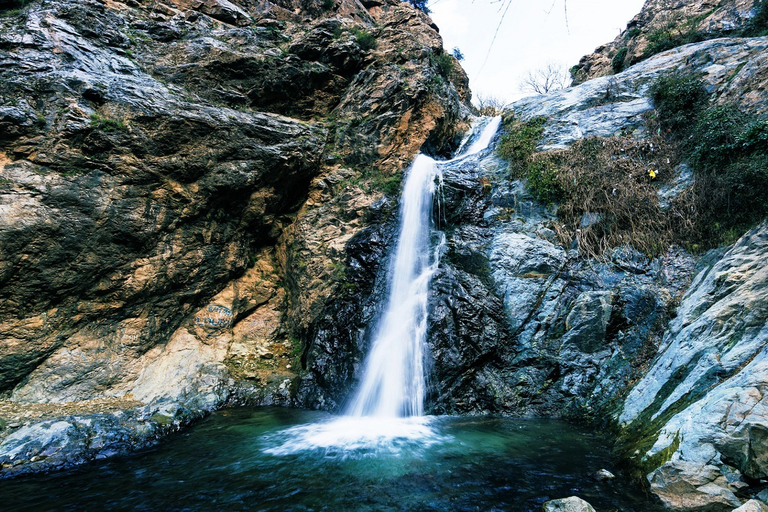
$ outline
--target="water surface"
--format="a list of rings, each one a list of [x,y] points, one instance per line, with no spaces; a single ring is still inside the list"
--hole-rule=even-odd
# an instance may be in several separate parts
[[[276,408],[220,410],[183,433],[171,437],[155,449],[129,457],[94,463],[68,472],[0,482],[0,503],[3,510],[24,511],[127,510],[138,511],[396,511],[540,511],[545,500],[577,495],[593,504],[598,511],[649,512],[659,510],[644,493],[621,479],[603,483],[591,476],[600,469],[615,470],[607,444],[587,431],[557,421],[462,417],[438,417],[405,427],[399,435],[388,436],[369,431],[370,441],[351,447],[331,423],[336,420],[326,413]],[[320,434],[320,442],[307,442],[308,434]]]

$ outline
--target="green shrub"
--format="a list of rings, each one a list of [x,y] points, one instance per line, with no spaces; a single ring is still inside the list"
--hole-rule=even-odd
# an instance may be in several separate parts
[[[436,54],[432,54],[430,57],[430,63],[437,68],[440,75],[446,79],[449,79],[454,69],[454,62],[452,57],[448,54],[444,52]]]
[[[564,194],[557,168],[551,160],[544,158],[532,160],[527,167],[526,178],[529,188],[538,200],[545,203],[553,203],[561,200]]]
[[[736,148],[742,126],[745,121],[743,114],[736,108],[732,106],[718,106],[703,110],[695,118],[692,130],[692,134],[686,147],[689,158],[694,168],[703,169],[726,166],[739,158]]]
[[[619,73],[624,70],[625,67],[624,62],[628,53],[628,48],[624,47],[617,51],[612,60],[612,68],[614,73]]]
[[[702,236],[719,243],[729,243],[733,232],[742,232],[768,214],[768,122],[761,120],[749,122],[749,118],[735,107],[726,105],[708,109],[699,116],[689,137],[692,141],[688,150],[689,158],[696,173],[698,182],[699,207],[705,221],[701,227]]]
[[[697,76],[678,73],[662,74],[651,87],[650,92],[663,127],[673,130],[679,130],[689,126],[706,104],[709,96],[701,79]]]
[[[504,128],[505,132],[500,139],[497,148],[497,154],[502,158],[509,161],[517,166],[526,164],[535,151],[536,146],[543,135],[546,122],[546,118],[542,116],[536,117],[526,121],[522,121],[513,115],[507,116],[504,120]]]
[[[356,27],[351,29],[351,32],[354,36],[359,46],[365,51],[369,51],[375,49],[377,46],[377,42],[375,36],[369,32],[360,29]]]
[[[107,118],[97,113],[93,113],[90,118],[91,119],[90,126],[95,129],[107,132],[127,131],[128,127],[124,121],[119,119]]]
[[[327,11],[332,10],[335,6],[335,0],[322,0],[322,8]]]
[[[669,17],[663,25],[651,31],[647,34],[648,44],[644,50],[643,57],[646,58],[670,49],[691,43],[702,41],[710,37],[706,32],[700,32],[696,29],[699,23],[711,15],[714,11],[714,9],[684,21],[682,19],[682,15],[678,13]]]
[[[639,28],[634,28],[627,30],[627,31],[624,35],[624,39],[626,40],[630,40],[640,35],[641,31]]]
[[[689,246],[706,248],[731,242],[752,225],[768,215],[768,120],[756,120],[740,111],[735,105],[707,105],[707,95],[699,78],[691,75],[671,74],[659,78],[652,88],[660,120],[679,143],[683,154],[692,166],[695,178],[692,207],[696,212],[688,242]]]
[[[510,162],[510,173],[512,177],[525,180],[532,194],[539,200],[546,203],[550,203],[558,201],[563,197],[563,192],[557,168],[551,160],[545,157],[535,158],[536,147],[543,134],[546,121],[546,117],[536,117],[530,120],[522,121],[514,115],[509,115],[504,120],[505,133],[501,137],[497,146],[497,154],[502,158]]]

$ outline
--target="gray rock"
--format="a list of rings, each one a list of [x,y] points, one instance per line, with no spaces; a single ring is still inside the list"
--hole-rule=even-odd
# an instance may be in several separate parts
[[[607,328],[612,312],[612,302],[613,294],[608,291],[591,291],[580,294],[574,302],[566,318],[566,331],[562,339],[564,345],[570,343],[576,345],[580,351],[589,353],[597,351],[605,341]]]
[[[688,165],[683,163],[678,166],[675,170],[675,174],[672,181],[663,185],[658,189],[657,194],[660,199],[660,204],[662,208],[669,208],[671,201],[676,198],[693,184],[694,180],[692,169]]]
[[[188,411],[169,404],[164,407],[141,407],[114,413],[67,416],[61,418],[35,422],[22,427],[5,437],[0,444],[0,463],[3,467],[0,476],[5,477],[69,467],[89,461],[124,454],[150,446],[157,442],[157,438],[189,423],[195,417]],[[159,414],[154,411],[165,411],[170,421],[158,421]]]
[[[609,481],[615,479],[615,475],[609,471],[605,469],[600,469],[596,474],[596,478],[597,476],[598,480]]]
[[[587,502],[575,496],[567,498],[547,501],[542,508],[543,512],[595,512],[595,509]]]
[[[650,421],[672,412],[657,431],[654,446],[644,455],[646,459],[674,445],[671,462],[650,475],[656,494],[668,494],[671,504],[680,487],[693,486],[699,494],[690,502],[703,503],[710,498],[718,503],[732,504],[731,491],[726,479],[710,478],[712,484],[702,491],[699,470],[710,461],[720,459],[754,480],[768,476],[768,454],[766,450],[768,409],[765,401],[768,379],[768,358],[764,349],[768,341],[768,264],[765,258],[768,247],[768,224],[751,230],[718,260],[698,274],[678,309],[678,313],[665,334],[657,357],[650,369],[629,394],[619,419],[626,427],[636,428],[644,421]],[[706,466],[709,471],[721,472],[716,466]],[[667,484],[672,486],[669,491],[663,490]],[[687,501],[674,502],[684,505]]]
[[[732,512],[768,512],[768,505],[767,505],[761,501],[754,499],[749,500],[739,507],[733,510]]]
[[[746,67],[761,67],[768,49],[768,37],[745,39],[719,39],[683,46],[652,57],[632,66],[619,74],[596,78],[574,87],[552,92],[546,95],[522,99],[512,104],[511,108],[525,119],[541,115],[548,118],[541,149],[564,148],[585,137],[594,136],[607,137],[629,131],[641,135],[644,124],[643,114],[654,109],[647,90],[658,76],[671,70],[701,72],[716,96],[723,95],[743,104],[747,110],[757,113],[764,112],[768,106],[764,100],[756,101],[753,97],[746,95],[739,96],[732,92],[734,87],[730,79]]]
[[[677,510],[704,510],[716,512],[722,511],[726,512],[742,504],[731,490],[727,489],[727,483],[718,467],[710,465],[678,461],[668,462],[648,475],[652,492],[658,496],[665,506]]]

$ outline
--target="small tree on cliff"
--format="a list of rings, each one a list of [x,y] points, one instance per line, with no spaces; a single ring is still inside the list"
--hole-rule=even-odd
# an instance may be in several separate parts
[[[403,0],[425,13],[429,15],[430,11],[427,6],[428,0]]]
[[[529,71],[523,79],[519,87],[522,92],[530,92],[538,94],[543,94],[568,87],[571,80],[570,74],[564,66],[553,63],[549,63],[542,67]]]

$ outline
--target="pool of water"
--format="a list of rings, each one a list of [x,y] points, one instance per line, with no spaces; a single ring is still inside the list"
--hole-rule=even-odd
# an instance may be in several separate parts
[[[558,421],[465,417],[438,417],[389,425],[384,422],[360,422],[340,420],[324,413],[276,408],[221,410],[184,432],[170,438],[156,448],[137,455],[95,463],[71,471],[0,482],[0,509],[17,511],[120,510],[143,511],[229,511],[252,510],[287,511],[375,511],[398,510],[431,511],[540,511],[545,500],[577,495],[590,502],[599,511],[647,512],[660,510],[644,492],[619,478],[604,483],[593,476],[599,469],[615,470],[607,443],[589,432]]]

